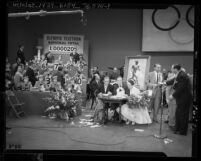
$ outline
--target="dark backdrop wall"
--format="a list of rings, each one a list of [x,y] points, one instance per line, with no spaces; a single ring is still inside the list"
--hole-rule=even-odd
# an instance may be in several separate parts
[[[38,43],[38,39],[42,38],[43,34],[47,33],[51,34],[81,34],[85,35],[85,39],[89,40],[89,59],[91,66],[98,66],[102,70],[107,70],[107,67],[111,66],[115,66],[119,67],[124,64],[125,56],[133,56],[143,54],[151,56],[151,65],[150,69],[151,71],[154,63],[160,63],[163,68],[169,69],[173,63],[181,63],[188,72],[193,73],[193,53],[189,52],[177,52],[143,53],[141,52],[142,34],[142,10],[91,10],[86,13],[87,21],[88,19],[87,26],[83,26],[80,21],[80,14],[68,15],[50,16],[40,17],[38,16],[30,17],[29,21],[24,18],[8,18],[8,53],[9,61],[13,63],[16,57],[17,48],[19,44],[25,44],[25,49],[26,59],[32,59],[37,52],[36,47]]]

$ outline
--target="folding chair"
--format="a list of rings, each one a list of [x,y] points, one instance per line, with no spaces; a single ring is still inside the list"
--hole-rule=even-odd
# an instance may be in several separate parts
[[[12,108],[14,112],[17,117],[17,118],[21,118],[25,116],[25,112],[23,111],[22,106],[24,103],[20,102],[19,101],[13,91],[6,91],[6,95],[8,102],[9,106]]]

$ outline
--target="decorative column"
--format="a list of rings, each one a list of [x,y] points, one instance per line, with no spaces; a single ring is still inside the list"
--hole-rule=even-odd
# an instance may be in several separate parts
[[[38,61],[39,59],[40,61],[40,58],[42,46],[36,46],[37,50]]]

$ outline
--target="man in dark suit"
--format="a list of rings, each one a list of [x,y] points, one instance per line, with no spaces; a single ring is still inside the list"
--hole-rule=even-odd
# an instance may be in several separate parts
[[[126,83],[123,83],[123,78],[120,76],[117,77],[117,81],[113,86],[113,95],[116,95],[117,94],[117,90],[120,86],[121,87],[125,90],[125,94],[129,95],[129,90]]]
[[[100,87],[98,91],[98,95],[101,96],[104,94],[112,95],[113,93],[113,87],[110,83],[110,79],[107,75],[105,78],[104,76],[104,80],[103,83]]]
[[[94,79],[90,82],[89,87],[90,85],[90,92],[89,90],[90,94],[90,98],[92,99],[91,110],[93,107],[93,105],[96,98],[96,96],[98,93],[99,89],[101,85],[100,77],[99,74],[96,73],[94,76]]]
[[[21,60],[21,63],[25,65],[25,61],[24,50],[24,46],[23,45],[19,45],[19,48],[17,52],[17,58],[18,56]]]
[[[33,63],[29,63],[27,68],[26,71],[25,76],[28,76],[29,80],[32,84],[32,86],[34,86],[36,81],[37,81],[37,79],[35,75],[35,73],[33,67]]]
[[[110,96],[113,94],[113,87],[110,83],[110,79],[109,76],[105,76],[104,79],[103,84],[101,84],[101,85],[97,93],[98,93],[98,98],[103,97],[106,93],[109,97]],[[108,111],[107,111],[110,107],[109,103],[107,103],[104,105],[108,108],[106,109],[105,110],[103,106],[98,107],[100,108],[98,109],[103,109],[104,111],[104,113],[108,113]],[[105,119],[104,117],[104,121],[105,123],[107,122],[107,118]],[[99,102],[101,102],[103,101],[99,99]],[[101,103],[102,105],[104,104],[102,103]]]
[[[166,82],[167,85],[172,85],[173,83],[173,89],[175,90],[173,94],[169,96],[169,99],[171,99],[175,98],[176,100],[177,107],[176,112],[176,119],[175,134],[186,135],[187,135],[188,127],[189,111],[192,100],[192,98],[191,87],[189,78],[185,72],[181,70],[181,66],[177,64],[173,66],[173,71],[176,75],[175,79],[173,79],[169,81]]]

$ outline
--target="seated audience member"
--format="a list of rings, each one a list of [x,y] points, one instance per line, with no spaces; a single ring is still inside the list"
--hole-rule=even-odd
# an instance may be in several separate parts
[[[84,61],[84,57],[82,53],[81,55],[80,53],[79,58],[80,70],[83,70],[84,67],[88,65],[87,64],[85,60]]]
[[[100,81],[102,84],[105,76],[104,71],[100,71]]]
[[[63,67],[61,66],[59,66],[57,71],[53,74],[53,76],[57,76],[57,82],[60,82],[62,87],[64,87],[65,79],[64,78]]]
[[[23,63],[22,65],[21,60],[18,56],[16,59],[16,64],[15,62],[12,66],[12,75],[16,75],[15,74],[18,68],[18,66],[21,66],[22,68]]]
[[[112,72],[110,76],[110,79],[113,80],[117,80],[117,77],[120,75],[118,70],[117,67],[114,67]]]
[[[47,61],[47,63],[54,63],[55,58],[54,57],[50,52],[49,52],[45,54],[45,58]]]
[[[40,90],[41,90],[42,87],[42,89],[45,88],[45,84],[44,80],[43,75],[39,75],[38,78],[38,82],[37,80],[34,87]]]
[[[24,82],[22,84],[22,90],[25,90],[30,91],[31,87],[32,87],[32,83],[29,81],[29,77],[27,76],[24,77]]]
[[[33,66],[33,64],[31,61],[29,64],[28,62],[28,65],[27,69],[25,73],[25,76],[28,76],[30,83],[31,81],[32,86],[34,86],[37,80],[37,78],[36,78]]]
[[[71,80],[69,79],[71,79],[68,72],[66,72],[64,76],[65,81],[65,85],[66,87],[69,83],[70,85]]]
[[[22,67],[19,65],[16,72],[14,76],[14,81],[15,89],[19,90],[20,89],[22,88],[23,78]]]
[[[98,93],[97,91],[98,95],[96,108],[94,114],[94,116],[93,117],[95,122],[103,123],[105,120],[106,122],[105,117],[105,111],[103,109],[103,102],[99,98],[108,95],[106,96],[111,96],[113,92],[113,87],[110,83],[110,79],[107,75],[104,79],[104,84],[102,84],[99,88]],[[109,106],[109,104],[106,104],[106,106]]]
[[[8,62],[8,58],[6,58],[6,70],[5,77],[6,83],[5,81],[6,85],[6,90],[9,89],[11,89],[13,84],[11,71],[10,67],[10,63]]]
[[[61,90],[61,83],[57,81],[57,76],[53,76],[52,79],[51,83],[50,84],[50,88],[55,90],[56,91]]]

